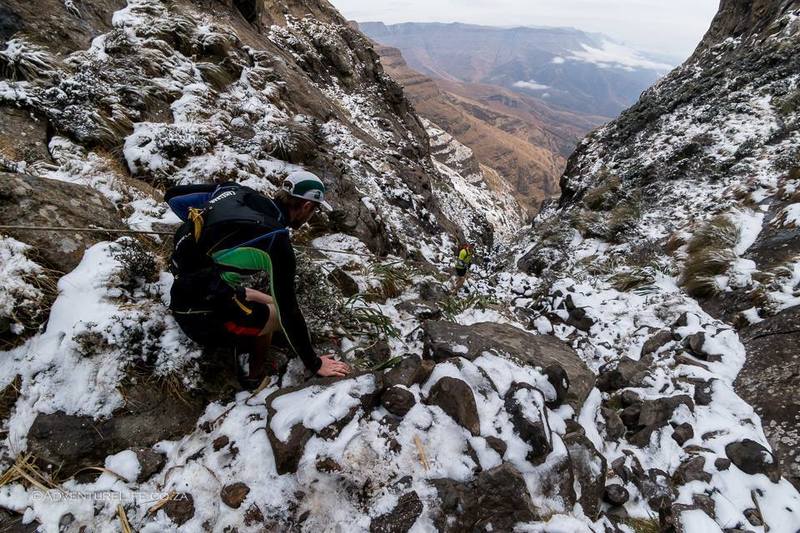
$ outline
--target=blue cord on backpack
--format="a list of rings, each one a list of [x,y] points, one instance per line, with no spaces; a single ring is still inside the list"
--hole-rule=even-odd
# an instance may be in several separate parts
[[[271,232],[261,236],[257,237],[246,242],[235,246],[234,249],[237,248],[251,246],[256,243],[260,242],[265,239],[272,237],[266,250],[271,250],[277,236],[281,234],[289,234],[289,229],[283,228]]]

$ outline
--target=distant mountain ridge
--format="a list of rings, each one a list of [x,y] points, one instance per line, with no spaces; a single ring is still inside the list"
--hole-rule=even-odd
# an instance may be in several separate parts
[[[593,117],[552,109],[540,100],[493,85],[475,84],[431,78],[409,67],[399,49],[376,44],[375,48],[387,73],[403,86],[405,92],[418,112],[470,148],[480,162],[496,171],[513,190],[516,200],[531,214],[535,214],[542,200],[559,195],[558,180],[566,164],[566,159],[573,150],[579,138],[608,120],[604,117]]]
[[[497,85],[544,101],[571,111],[613,117],[635,102],[641,93],[672,68],[661,56],[657,57],[615,42],[602,34],[590,33],[570,28],[515,27],[509,28],[482,26],[459,23],[406,23],[389,25],[379,22],[359,22],[360,31],[382,44],[400,48],[410,67],[426,75],[446,80]]]

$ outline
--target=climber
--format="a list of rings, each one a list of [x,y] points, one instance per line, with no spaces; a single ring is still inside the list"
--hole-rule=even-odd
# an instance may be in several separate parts
[[[298,305],[295,290],[296,260],[288,228],[297,229],[307,222],[320,206],[331,209],[324,200],[325,186],[319,178],[310,172],[298,171],[289,175],[276,195],[271,199],[250,188],[231,182],[221,184],[177,186],[166,192],[165,200],[184,223],[176,232],[171,268],[175,278],[171,291],[171,308],[179,325],[190,338],[204,346],[231,346],[248,354],[248,372],[240,378],[246,388],[255,388],[268,373],[278,373],[277,363],[272,360],[270,369],[265,368],[273,334],[282,331],[293,354],[299,356],[309,371],[320,376],[346,376],[351,370],[346,363],[334,360],[330,355],[317,356],[312,346],[305,320]]]
[[[453,294],[457,294],[464,284],[473,259],[473,245],[470,243],[465,243],[460,249],[455,262],[455,269],[456,279],[453,285]]]

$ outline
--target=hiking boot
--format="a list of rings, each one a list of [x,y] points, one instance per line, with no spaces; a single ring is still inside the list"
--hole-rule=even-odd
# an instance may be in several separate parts
[[[286,372],[288,364],[288,358],[285,353],[277,349],[273,346],[266,355],[264,367],[268,375],[277,376],[281,376]]]
[[[235,353],[237,379],[242,389],[250,391],[254,390],[262,383],[264,376],[251,376],[250,373],[249,362],[250,356],[249,352],[236,350]]]

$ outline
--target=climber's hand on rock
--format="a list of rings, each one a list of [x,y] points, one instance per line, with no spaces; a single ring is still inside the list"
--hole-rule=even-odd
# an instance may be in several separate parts
[[[350,373],[351,369],[346,363],[334,360],[331,356],[321,356],[322,365],[317,372],[318,375],[324,377],[343,377]]]

